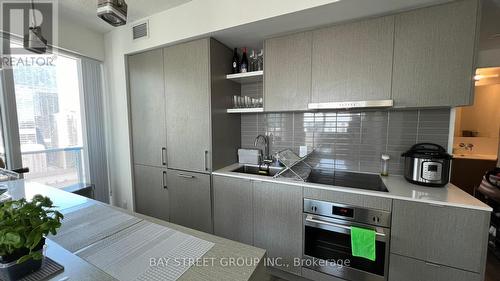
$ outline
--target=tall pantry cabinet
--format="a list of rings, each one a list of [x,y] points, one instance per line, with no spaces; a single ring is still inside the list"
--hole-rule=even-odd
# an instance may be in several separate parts
[[[166,219],[178,224],[207,232],[213,232],[212,207],[211,171],[236,162],[236,151],[240,144],[240,116],[225,114],[225,109],[230,106],[231,96],[239,92],[238,85],[225,79],[225,75],[231,71],[232,51],[214,39],[206,38],[176,45],[138,55],[145,59],[149,56],[156,56],[149,70],[138,70],[129,56],[130,101],[134,167],[134,187],[136,211],[162,219]],[[161,172],[161,182],[156,186],[150,178],[149,182],[137,180],[142,178],[135,167],[136,160],[143,156],[141,150],[141,139],[133,137],[136,126],[142,134],[142,139],[157,138],[158,131],[163,131],[165,137],[161,141],[164,145],[161,155],[165,170]],[[144,85],[145,81],[134,76],[146,71],[160,73],[153,78],[157,84],[157,89],[163,89],[161,97],[157,97],[157,106],[164,106],[157,112],[148,109],[146,101],[152,96],[141,98],[136,97],[150,94]],[[140,121],[147,118],[138,113],[155,116],[149,119],[162,119],[150,125],[152,132],[143,132],[148,125]],[[161,190],[164,196],[144,195],[153,194],[152,190]],[[144,205],[159,207],[145,209]],[[156,126],[163,122],[164,126]],[[158,67],[161,63],[162,70]]]

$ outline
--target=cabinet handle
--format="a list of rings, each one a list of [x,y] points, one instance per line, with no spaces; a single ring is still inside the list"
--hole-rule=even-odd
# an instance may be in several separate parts
[[[185,178],[193,179],[196,177],[193,175],[189,175],[180,173],[176,174],[180,177]]]
[[[166,185],[167,179],[166,180],[167,176],[167,172],[165,171],[163,171],[163,176],[162,180],[163,186],[164,189],[168,189],[167,183]]]
[[[205,171],[209,171],[208,164],[208,150],[205,150],[204,154],[205,158]]]
[[[167,162],[166,164],[166,155],[165,157],[166,152],[166,148],[164,147],[162,147],[161,152],[161,161],[163,166],[166,166]]]

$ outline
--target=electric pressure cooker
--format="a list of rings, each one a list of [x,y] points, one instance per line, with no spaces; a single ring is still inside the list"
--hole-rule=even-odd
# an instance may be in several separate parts
[[[407,180],[412,183],[425,186],[437,187],[441,187],[445,185],[449,182],[450,170],[452,156],[446,152],[446,151],[442,146],[431,143],[420,143],[414,145],[406,152],[401,155],[405,157],[404,166],[404,175]]]

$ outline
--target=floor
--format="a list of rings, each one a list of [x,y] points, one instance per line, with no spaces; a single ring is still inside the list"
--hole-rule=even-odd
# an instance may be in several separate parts
[[[486,274],[485,281],[500,281],[500,260],[495,256],[489,252],[488,255],[486,269]]]

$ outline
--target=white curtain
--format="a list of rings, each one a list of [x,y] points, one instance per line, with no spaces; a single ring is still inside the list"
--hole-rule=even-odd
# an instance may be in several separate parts
[[[91,184],[95,185],[95,190],[94,195],[95,199],[109,204],[109,192],[108,169],[106,147],[104,118],[102,67],[101,62],[87,58],[82,58],[81,62],[82,86],[84,98],[85,119],[88,149],[89,165],[88,163]]]

